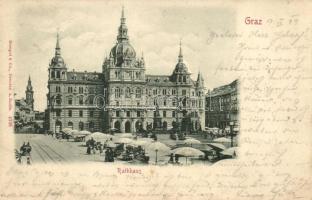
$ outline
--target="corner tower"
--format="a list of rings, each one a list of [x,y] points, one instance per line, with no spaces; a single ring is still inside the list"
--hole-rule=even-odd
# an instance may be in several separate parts
[[[187,85],[191,84],[191,80],[190,75],[192,74],[188,72],[188,69],[186,65],[183,61],[182,44],[180,40],[180,46],[178,58],[178,63],[177,63],[173,72],[171,76],[171,81],[175,82],[176,84]]]
[[[49,80],[66,80],[66,74],[67,70],[66,65],[63,58],[62,59],[61,53],[60,42],[59,33],[57,33],[57,37],[55,51],[55,55],[51,60],[51,61],[49,65]]]
[[[136,52],[130,43],[128,33],[128,29],[126,24],[126,20],[125,16],[124,7],[123,7],[121,12],[120,25],[118,29],[117,41],[111,50],[108,58],[106,57],[103,64],[103,72],[105,75],[105,80],[110,81],[108,82],[114,81],[112,82],[119,81],[128,81],[141,82],[145,81],[145,65],[143,57],[139,58],[136,57]]]
[[[34,106],[33,89],[31,82],[31,80],[30,75],[28,81],[28,82],[25,93],[26,95],[26,101],[27,105],[31,107],[32,110],[34,110]]]

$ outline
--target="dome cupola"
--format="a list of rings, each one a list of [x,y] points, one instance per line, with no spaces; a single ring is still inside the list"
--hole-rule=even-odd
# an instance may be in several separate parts
[[[57,32],[57,38],[55,50],[55,56],[52,58],[50,66],[51,65],[52,67],[61,68],[65,67],[65,63],[64,60],[61,55],[61,50],[59,42],[59,35]]]
[[[114,60],[114,64],[119,67],[121,67],[123,63],[126,63],[126,65],[130,64],[133,61],[135,61],[136,55],[136,53],[134,49],[130,43],[129,42],[129,38],[127,32],[128,34],[128,29],[125,22],[126,22],[126,19],[124,15],[124,6],[122,9],[121,20],[120,18],[121,23],[118,30],[117,42],[115,46],[111,49],[110,54],[110,58],[113,58]]]

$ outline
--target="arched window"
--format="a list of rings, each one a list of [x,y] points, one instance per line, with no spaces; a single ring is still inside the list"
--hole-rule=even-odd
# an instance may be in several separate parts
[[[131,96],[131,90],[128,86],[126,89],[126,98],[130,98]]]
[[[94,127],[94,122],[92,121],[90,122],[89,123],[89,130],[93,131]]]
[[[79,102],[79,105],[83,105],[83,96],[79,96],[78,98]]]
[[[73,129],[73,122],[68,122],[68,128]]]
[[[93,105],[94,101],[94,96],[89,96],[88,98],[88,102],[86,102],[90,105]]]

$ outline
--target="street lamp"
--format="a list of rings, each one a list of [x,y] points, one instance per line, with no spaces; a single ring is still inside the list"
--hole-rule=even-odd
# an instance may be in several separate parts
[[[157,166],[157,157],[158,149],[155,150],[156,154],[155,163]]]
[[[234,137],[233,131],[234,123],[232,120],[230,123],[230,128],[231,142],[231,147],[233,147],[233,135]]]

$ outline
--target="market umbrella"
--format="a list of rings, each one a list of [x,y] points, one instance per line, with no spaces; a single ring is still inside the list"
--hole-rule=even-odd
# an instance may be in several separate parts
[[[65,133],[67,135],[71,135],[71,132],[74,130],[67,128],[65,128],[62,130],[64,134]]]
[[[166,145],[160,142],[154,142],[150,144],[146,147],[150,150],[155,151],[156,155],[155,162],[157,165],[157,155],[159,151],[163,152],[167,152],[170,151],[170,148]]]
[[[88,140],[92,138],[97,141],[98,140],[105,140],[103,141],[107,140],[111,140],[109,139],[114,138],[114,136],[109,134],[105,134],[100,132],[95,132],[91,134],[86,137],[86,140]]]
[[[152,142],[145,140],[134,140],[134,142],[132,144],[135,146],[146,146],[150,144]]]
[[[91,132],[84,130],[78,132],[80,133],[78,134],[82,135],[87,136],[85,135],[90,135],[91,133]]]
[[[238,154],[237,153],[238,147],[233,147],[226,149],[220,152],[220,153],[224,155],[228,155],[234,157]]]
[[[73,136],[80,134],[79,133],[79,131],[77,130],[72,130],[66,134]]]
[[[62,131],[65,133],[71,132],[73,130],[69,128],[64,128]]]
[[[116,133],[116,136],[122,138],[133,138],[133,135],[130,133],[121,133],[123,134],[119,134],[117,135]]]
[[[127,138],[119,138],[114,142],[117,143],[131,144],[135,141],[134,140]]]
[[[192,146],[194,144],[198,144],[202,143],[198,140],[193,138],[189,138],[185,140],[184,143],[186,144],[190,144]]]
[[[116,144],[110,141],[106,144],[107,147],[114,148],[117,146]]]
[[[197,149],[190,147],[181,147],[176,149],[175,150],[174,148],[173,153],[176,154],[186,157],[186,164],[187,162],[187,158],[190,157],[196,157],[203,156],[204,154],[203,152]]]
[[[231,139],[223,137],[219,137],[221,138],[217,138],[212,141],[215,142],[227,143],[231,142]]]
[[[199,150],[205,152],[211,151],[213,149],[211,147],[206,144],[201,143],[199,144],[193,144],[191,147]]]
[[[208,145],[214,149],[218,151],[222,151],[226,149],[226,148],[223,144],[217,143],[209,143],[206,145]]]

